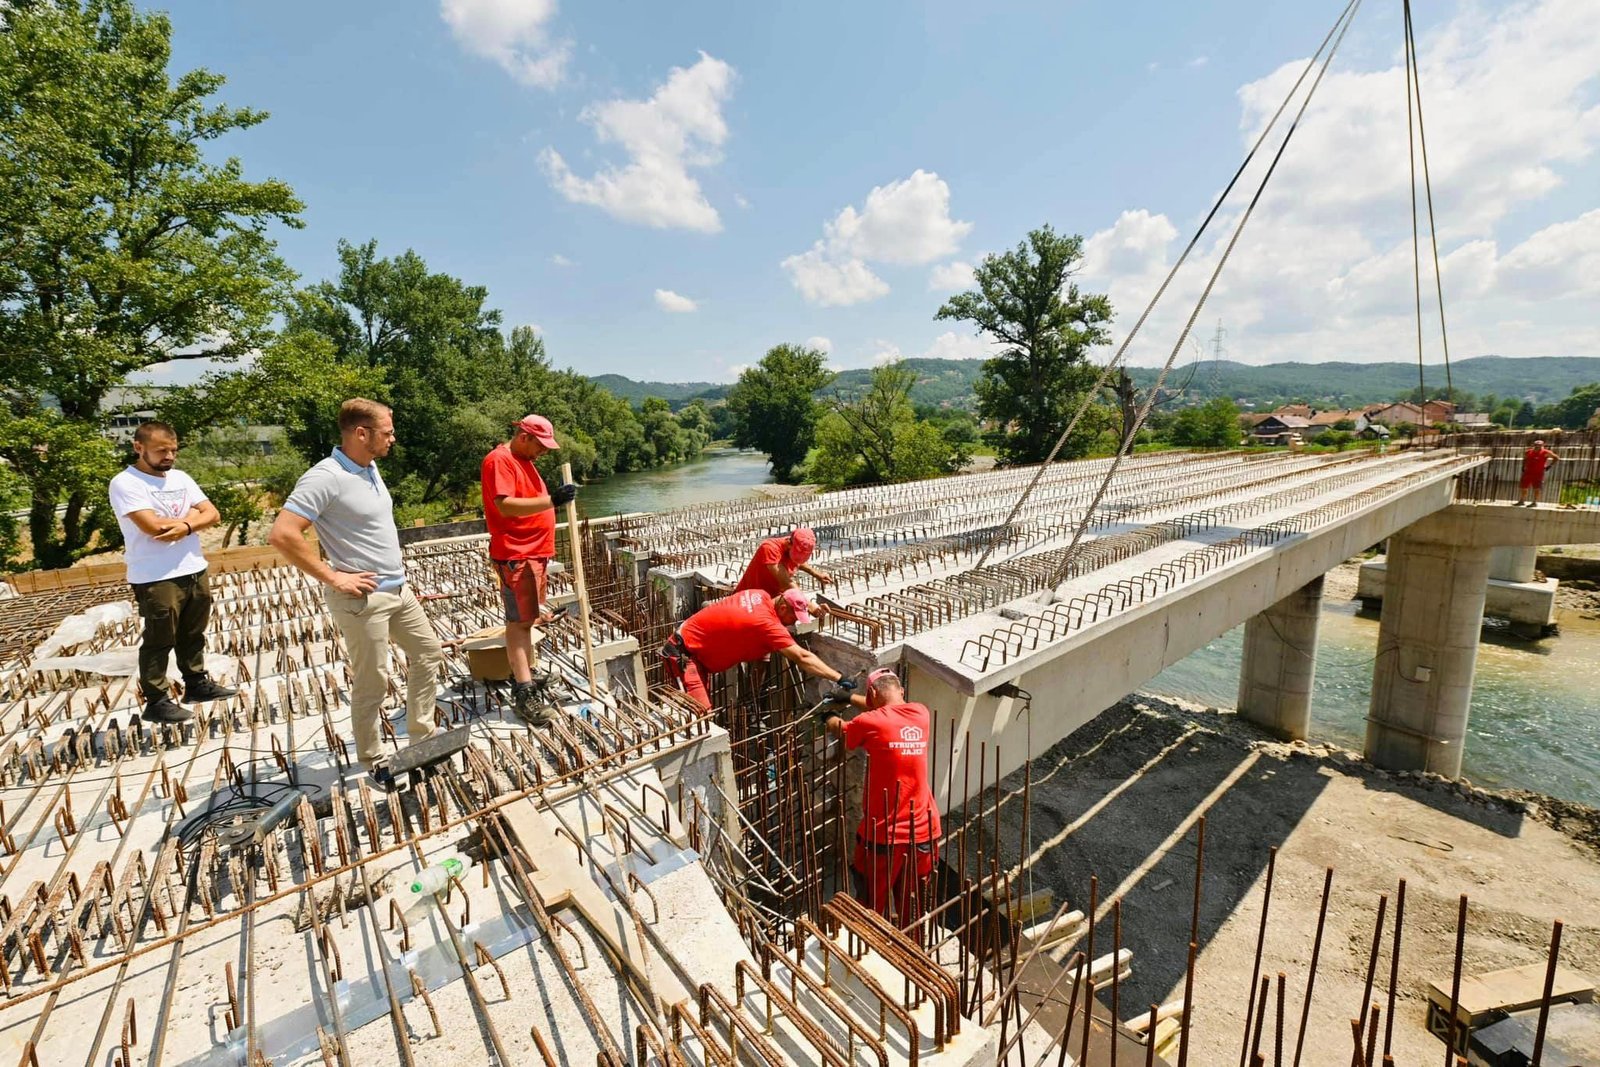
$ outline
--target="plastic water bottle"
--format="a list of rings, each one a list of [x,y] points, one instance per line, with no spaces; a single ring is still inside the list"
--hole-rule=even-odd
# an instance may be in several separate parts
[[[450,877],[461,879],[470,868],[471,864],[469,860],[451,857],[422,871],[419,877],[410,884],[411,893],[433,895],[442,891],[448,886]]]

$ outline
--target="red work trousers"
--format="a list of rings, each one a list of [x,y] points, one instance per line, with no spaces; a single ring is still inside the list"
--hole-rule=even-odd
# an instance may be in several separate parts
[[[667,657],[665,661],[666,672],[669,678],[679,682],[684,692],[704,709],[710,710],[712,705],[707,687],[699,667],[692,659]]]
[[[921,917],[922,890],[933,870],[937,849],[937,842],[870,846],[858,837],[851,863],[854,896],[883,916],[907,929]]]

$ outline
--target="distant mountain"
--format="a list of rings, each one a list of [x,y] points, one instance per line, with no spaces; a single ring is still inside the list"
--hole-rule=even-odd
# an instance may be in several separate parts
[[[1297,400],[1322,407],[1347,406],[1398,399],[1417,387],[1416,363],[1282,363],[1251,365],[1230,361],[1202,360],[1175,367],[1165,385],[1197,402],[1221,395],[1259,407]],[[1600,382],[1600,357],[1526,357],[1481,356],[1457,361],[1451,366],[1451,382],[1458,392],[1550,403],[1566,397],[1577,386]],[[911,395],[914,403],[971,409],[976,403],[974,387],[984,360],[947,360],[912,358],[903,363],[919,376]],[[609,373],[592,380],[636,404],[648,395],[665,398],[676,408],[698,397],[712,403],[725,397],[731,386],[700,382],[680,383],[641,382]],[[842,371],[824,393],[850,393],[864,388],[871,378],[871,368]],[[1431,363],[1425,367],[1425,383],[1430,393],[1445,386],[1444,366]],[[1157,378],[1157,368],[1135,367],[1130,372],[1136,383],[1148,386]]]
[[[1186,367],[1175,367],[1166,385],[1182,389],[1197,400],[1222,395],[1259,405],[1288,401],[1301,401],[1324,407],[1345,406],[1396,399],[1417,388],[1418,370],[1414,362],[1353,363],[1343,362],[1250,365],[1234,362],[1201,360]],[[1600,382],[1600,357],[1524,357],[1482,356],[1452,362],[1450,380],[1456,391],[1507,398],[1528,399],[1538,405],[1565,398],[1577,386]],[[1427,364],[1423,370],[1429,394],[1447,384],[1443,364]],[[1147,385],[1157,378],[1157,368],[1133,368],[1130,372],[1137,383]]]
[[[647,381],[637,381],[618,374],[590,375],[590,380],[635,405],[647,397],[657,397],[668,400],[675,409],[697,398],[707,399],[707,403],[724,398],[730,386],[704,382],[671,383]]]

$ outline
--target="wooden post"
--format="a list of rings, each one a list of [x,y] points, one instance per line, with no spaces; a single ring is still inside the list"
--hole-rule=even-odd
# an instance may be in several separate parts
[[[571,549],[575,588],[579,609],[588,684],[592,698],[598,698],[590,620],[590,610],[585,581],[576,505],[574,500],[569,500],[565,506],[569,542]],[[571,463],[563,463],[561,470],[564,485],[572,482]]]

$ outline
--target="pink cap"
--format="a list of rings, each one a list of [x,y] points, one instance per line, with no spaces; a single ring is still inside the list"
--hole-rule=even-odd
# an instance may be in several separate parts
[[[815,549],[816,541],[814,532],[808,527],[801,526],[794,529],[790,536],[790,558],[797,566],[806,562],[812,555]]]
[[[780,599],[788,603],[793,610],[797,623],[808,623],[813,620],[809,610],[809,601],[805,593],[798,589],[790,588],[783,591],[780,595]]]
[[[892,678],[897,682],[899,681],[897,673],[893,668],[883,667],[869,673],[866,680],[866,696],[869,706],[875,707],[879,706],[877,683],[884,678]]]
[[[514,429],[527,432],[547,448],[556,449],[560,447],[554,435],[553,426],[549,420],[537,414],[529,414],[513,425]]]

